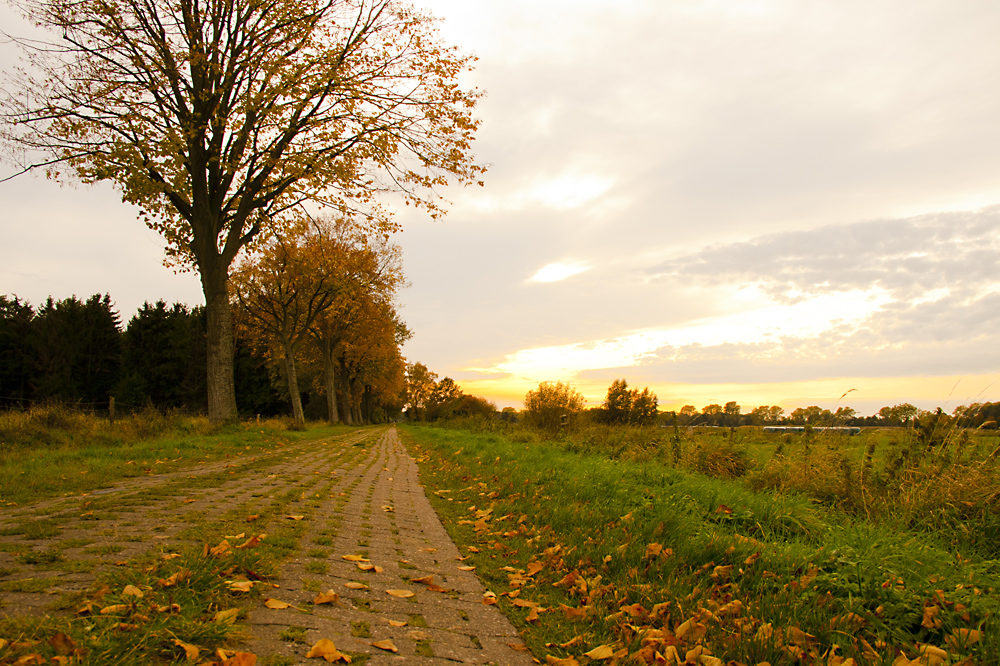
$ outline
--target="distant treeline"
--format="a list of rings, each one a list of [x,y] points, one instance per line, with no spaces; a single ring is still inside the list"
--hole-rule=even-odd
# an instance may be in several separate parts
[[[36,308],[15,296],[0,296],[0,408],[25,408],[34,403],[56,401],[94,410],[106,410],[113,395],[117,409],[140,410],[148,407],[203,412],[207,403],[206,372],[206,321],[204,308],[146,302],[124,327],[109,295],[97,295],[83,301],[74,296],[59,301],[50,298]],[[238,409],[243,414],[277,415],[289,412],[289,401],[274,388],[265,360],[237,339],[235,372]]]

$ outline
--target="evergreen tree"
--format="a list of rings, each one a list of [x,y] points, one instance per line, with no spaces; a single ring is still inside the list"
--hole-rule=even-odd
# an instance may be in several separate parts
[[[16,297],[10,298],[0,294],[0,404],[6,407],[15,406],[24,407],[33,395],[32,382],[32,374],[34,363],[34,353],[31,340],[32,328],[31,324],[35,314],[32,306]]]

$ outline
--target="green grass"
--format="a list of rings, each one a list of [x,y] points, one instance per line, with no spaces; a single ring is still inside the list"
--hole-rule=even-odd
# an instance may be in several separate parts
[[[253,465],[252,459],[281,452],[283,447],[298,441],[352,431],[348,426],[318,426],[302,432],[288,431],[284,421],[238,423],[217,427],[198,417],[164,417],[148,415],[121,420],[111,427],[105,419],[54,407],[55,414],[39,410],[37,417],[19,412],[0,413],[0,503],[0,505],[19,505],[52,497],[85,493],[131,477],[182,470],[199,464],[229,459],[241,465]],[[152,423],[137,425],[144,417]]]
[[[980,630],[982,641],[956,650],[956,657],[973,656],[975,663],[994,664],[1000,651],[1000,631],[994,619],[1000,608],[994,592],[1000,585],[1000,567],[996,561],[950,547],[948,540],[847,514],[802,495],[750,490],[739,478],[714,478],[674,466],[670,443],[656,450],[604,450],[540,441],[521,442],[496,434],[406,426],[428,495],[455,541],[525,638],[536,658],[576,656],[603,643],[641,656],[644,635],[662,652],[672,643],[686,650],[700,644],[724,662],[795,664],[794,649],[822,654],[839,644],[840,655],[864,663],[892,664],[899,652],[915,658],[917,642],[945,647],[958,630]],[[703,453],[719,450],[706,447],[699,452],[681,452],[679,459],[725,475],[733,466]],[[527,600],[548,609],[529,623]],[[672,640],[649,638],[651,628],[668,629]],[[801,630],[813,636],[800,646],[788,638]],[[696,629],[681,639],[675,634],[686,620]],[[924,608],[938,608],[936,619],[924,622]],[[578,636],[583,637],[575,647],[559,648]]]

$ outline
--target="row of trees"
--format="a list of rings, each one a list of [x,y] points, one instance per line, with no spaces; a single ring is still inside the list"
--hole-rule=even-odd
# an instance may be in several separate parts
[[[399,248],[385,239],[370,239],[361,228],[344,220],[308,217],[301,219],[299,228],[287,237],[278,236],[239,265],[233,275],[237,328],[259,354],[266,357],[286,383],[295,422],[302,424],[305,418],[300,393],[301,368],[311,369],[316,391],[325,396],[328,421],[352,424],[384,419],[386,412],[398,412],[404,387],[405,364],[399,348],[412,334],[396,313],[395,294],[404,283]]]
[[[183,304],[145,303],[124,327],[109,295],[95,295],[83,301],[74,296],[60,300],[48,299],[37,309],[17,297],[0,296],[0,405],[24,408],[35,402],[58,401],[77,404],[92,409],[106,409],[112,395],[121,408],[138,409],[151,405],[164,409],[203,410],[206,400],[206,315],[203,307],[189,308]],[[236,346],[235,378],[238,391],[240,411],[245,414],[276,414],[287,410],[288,401],[272,387],[265,358],[256,355],[250,346],[240,341]]]
[[[405,413],[410,420],[419,421],[432,421],[449,418],[475,416],[490,417],[497,413],[495,404],[481,397],[465,394],[459,385],[447,376],[439,380],[437,374],[431,371],[423,363],[413,363],[406,366]]]

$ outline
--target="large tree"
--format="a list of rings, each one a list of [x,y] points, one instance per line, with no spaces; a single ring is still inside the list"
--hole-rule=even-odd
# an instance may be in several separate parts
[[[51,178],[70,174],[85,182],[110,181],[121,190],[124,201],[140,205],[144,222],[166,238],[168,261],[198,270],[206,300],[208,399],[209,416],[216,421],[234,418],[233,339],[228,273],[240,250],[295,208],[309,202],[361,215],[375,231],[384,232],[392,226],[376,197],[394,191],[434,215],[442,211],[434,187],[452,180],[474,182],[484,169],[471,161],[471,140],[479,122],[471,116],[479,93],[462,90],[455,82],[471,60],[442,44],[432,19],[392,0],[24,0],[17,3],[32,21],[54,33],[52,41],[20,40],[28,61],[5,87],[3,133],[21,172],[42,167]]]

